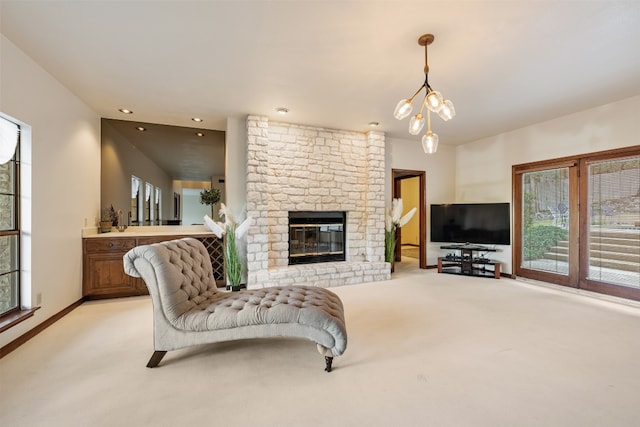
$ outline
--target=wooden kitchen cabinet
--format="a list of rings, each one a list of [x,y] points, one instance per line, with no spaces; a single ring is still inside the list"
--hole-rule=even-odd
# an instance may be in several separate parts
[[[147,288],[143,280],[129,276],[124,272],[123,257],[126,252],[137,246],[186,237],[193,237],[203,242],[211,257],[215,280],[219,286],[224,286],[225,281],[222,240],[212,235],[174,235],[122,237],[116,236],[83,237],[83,298],[88,299],[110,298],[143,295],[148,294]]]

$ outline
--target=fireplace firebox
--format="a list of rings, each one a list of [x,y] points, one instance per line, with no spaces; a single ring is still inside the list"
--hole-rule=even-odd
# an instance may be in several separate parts
[[[346,212],[340,211],[290,211],[289,216],[289,265],[339,261],[345,261]]]

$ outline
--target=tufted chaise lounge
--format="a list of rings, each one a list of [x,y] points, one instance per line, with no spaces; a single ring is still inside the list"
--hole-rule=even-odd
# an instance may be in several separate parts
[[[346,349],[347,339],[342,301],[336,294],[324,288],[309,286],[288,286],[241,290],[237,293],[218,290],[213,275],[209,254],[201,242],[192,238],[182,239],[135,247],[124,255],[124,269],[128,275],[142,278],[146,284],[152,299],[154,332],[154,352],[147,365],[151,368],[157,366],[168,351],[195,345],[234,340],[267,337],[294,337],[308,339],[317,343],[318,351],[325,356],[326,371],[331,372],[333,357],[341,355]]]

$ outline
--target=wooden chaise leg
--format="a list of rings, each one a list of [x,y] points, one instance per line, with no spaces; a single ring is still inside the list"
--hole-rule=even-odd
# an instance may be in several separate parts
[[[152,368],[157,366],[163,358],[167,352],[168,351],[154,351],[154,352],[146,366],[149,368]]]
[[[332,363],[333,357],[325,356],[325,361],[326,365],[325,370],[327,372],[331,372],[332,370]]]

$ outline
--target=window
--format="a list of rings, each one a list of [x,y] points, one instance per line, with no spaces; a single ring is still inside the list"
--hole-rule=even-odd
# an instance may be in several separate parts
[[[140,195],[141,179],[135,176],[132,176],[131,181],[131,200],[130,221],[130,225],[140,225]]]
[[[146,182],[145,187],[144,212],[144,220],[145,224],[152,225],[154,217],[153,219],[152,203],[153,205],[152,197],[154,188],[152,184]]]
[[[19,190],[20,186],[19,179],[19,157],[20,135],[19,126],[12,122],[0,117],[0,142],[5,148],[11,142],[16,142],[17,146],[12,158],[7,162],[0,165],[0,316],[20,310],[20,255]]]
[[[160,225],[161,223],[161,189],[157,187],[155,187],[154,211],[155,213],[154,217],[157,224]]]

